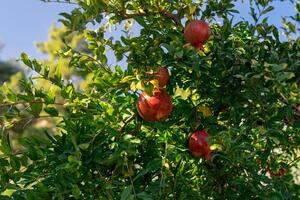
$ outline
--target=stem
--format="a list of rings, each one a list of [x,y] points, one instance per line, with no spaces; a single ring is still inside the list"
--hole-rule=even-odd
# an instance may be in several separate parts
[[[180,167],[182,163],[182,159],[181,158],[177,165],[175,169],[176,170],[174,176],[173,191],[173,198],[176,199],[176,188],[178,175],[179,167]]]
[[[182,7],[178,10],[177,15],[171,13],[165,10],[159,8],[158,13],[163,15],[167,17],[172,19],[176,25],[181,25],[181,23],[180,18],[182,14],[185,7]],[[149,16],[149,13],[145,11],[143,12],[142,12],[130,14],[125,13],[121,16],[124,20],[129,19],[140,16],[142,17],[147,16]]]
[[[137,199],[136,193],[133,182],[131,174],[129,177],[132,187],[132,188],[134,195],[134,199]],[[128,162],[126,159],[126,162],[127,170],[129,170]]]
[[[179,17],[178,19],[178,15],[175,15],[165,10],[160,10],[159,13],[168,17],[172,19],[176,25],[180,25],[181,23]]]
[[[177,16],[179,18],[181,18],[182,15],[184,10],[187,6],[182,6],[178,9]]]
[[[95,62],[101,66],[101,67],[105,69],[105,71],[109,72],[107,73],[112,73],[110,69],[104,65],[96,59],[93,57],[87,54],[82,54],[78,52],[76,53],[79,53],[82,57],[86,57],[91,60]],[[94,71],[89,71],[92,72]]]
[[[126,14],[126,12],[123,16],[123,18],[124,20],[129,19],[140,16],[147,16],[149,15],[145,12],[146,13],[140,13]]]
[[[297,157],[292,161],[289,163],[288,164],[291,168],[291,165],[299,160],[300,160],[300,156]]]
[[[70,4],[77,5],[77,3],[69,1],[65,1],[53,0],[41,0],[42,2],[47,3],[55,3]]]
[[[163,195],[164,190],[165,189],[161,187],[163,187],[163,183],[165,182],[165,179],[163,171],[163,167],[165,167],[166,159],[168,144],[167,136],[167,132],[165,132],[165,138],[164,138],[165,140],[164,153],[162,161],[162,165],[163,165],[161,170],[161,174],[160,187],[159,185],[160,191],[160,196]]]
[[[134,120],[136,115],[135,114],[130,117],[125,121],[123,126],[121,127],[120,132],[123,132],[127,124],[131,122],[133,120]]]

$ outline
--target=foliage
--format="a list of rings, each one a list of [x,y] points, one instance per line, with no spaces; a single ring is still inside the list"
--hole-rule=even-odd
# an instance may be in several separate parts
[[[79,49],[84,52],[89,51],[85,48],[86,44],[84,41],[82,34],[71,34],[65,37],[62,37],[66,31],[66,27],[51,26],[49,32],[49,40],[46,42],[38,42],[36,45],[40,52],[48,56],[48,58],[40,62],[47,67],[50,75],[54,74],[59,70],[63,78],[75,80],[74,85],[79,88],[84,89],[89,82],[91,75],[82,73],[74,68],[69,68],[68,65],[70,59],[57,56],[57,52],[65,47],[66,42],[72,48],[77,50]],[[22,105],[19,109],[21,110],[19,118],[16,118],[12,121],[7,121],[4,125],[10,132],[10,140],[13,145],[15,150],[22,148],[17,140],[21,137],[28,137],[32,135],[37,135],[42,134],[46,129],[51,135],[56,131],[55,124],[59,121],[54,118],[43,118],[41,117],[32,119],[32,114],[27,105]],[[9,79],[6,83],[1,86],[2,95],[9,95],[12,90],[16,93],[20,92],[22,86],[18,84],[23,75],[27,76],[30,74],[30,70],[24,70],[24,66],[19,67],[17,68],[8,62],[2,62],[5,64],[0,66],[1,70],[1,77],[7,77],[2,81]],[[35,87],[39,90],[46,91],[51,96],[56,98],[57,100],[61,99],[61,95],[57,92],[58,88],[54,86],[47,80],[46,80],[37,76],[33,79]],[[12,73],[15,73],[19,71],[16,75],[12,76]],[[2,118],[0,120],[3,124]],[[6,107],[1,107],[1,109]]]
[[[212,0],[207,2],[187,0],[166,1],[146,0],[123,1],[76,0],[67,2],[79,5],[70,13],[63,13],[61,21],[66,27],[66,32],[59,36],[64,43],[54,50],[56,63],[36,61],[23,52],[20,59],[35,72],[32,77],[20,81],[20,91],[0,88],[0,107],[4,109],[0,148],[0,185],[1,199],[169,199],[300,199],[300,186],[296,181],[297,175],[293,170],[299,163],[300,131],[299,110],[300,41],[298,34],[300,4],[295,3],[298,11],[295,16],[283,18],[286,40],[280,37],[278,28],[268,23],[268,18],[264,16],[273,10],[271,0],[252,0],[250,9],[253,20],[233,22],[238,12],[231,0]],[[170,117],[163,122],[145,122],[137,114],[136,103],[140,90],[150,91],[154,88],[148,75],[150,71],[157,71],[160,65],[168,68],[171,74],[167,91],[172,97],[174,109]],[[15,149],[10,140],[10,129],[16,122],[25,117],[31,120],[43,118],[58,119],[54,135],[47,131],[20,139],[22,149]],[[203,51],[196,50],[184,41],[183,32],[184,24],[194,18],[200,18],[210,23],[212,34]],[[211,161],[193,158],[187,148],[189,134],[205,128],[210,135],[209,143],[214,149]],[[90,76],[89,82],[84,89],[77,86],[71,75],[67,78],[57,66],[61,59],[67,62],[71,74],[83,74],[79,79],[86,80]],[[67,34],[82,34],[87,46],[83,49],[71,45]],[[123,31],[120,37],[114,38],[106,36],[107,29]],[[282,176],[271,176],[267,169],[277,172],[282,166],[288,173]],[[112,53],[116,56],[115,67],[108,66],[108,56]],[[47,81],[45,88],[56,88],[55,90],[45,89],[36,84],[38,79]]]
[[[3,82],[7,81],[10,77],[19,71],[20,71],[20,69],[17,63],[10,61],[4,61],[0,60],[0,84],[3,84]],[[0,51],[4,46],[5,45],[0,42]]]

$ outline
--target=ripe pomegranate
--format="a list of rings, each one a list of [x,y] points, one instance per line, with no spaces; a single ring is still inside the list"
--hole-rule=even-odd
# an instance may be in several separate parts
[[[196,48],[199,49],[203,50],[203,46],[208,39],[209,39],[211,33],[210,29],[209,24],[203,21],[199,20],[195,20],[187,24],[184,30],[184,36],[186,41]]]
[[[159,71],[156,74],[155,72],[155,77],[158,81],[159,83],[159,87],[163,87],[167,85],[169,81],[169,74],[167,69],[163,67],[160,67]]]
[[[189,139],[189,149],[194,157],[197,158],[201,158],[199,157],[204,156],[206,160],[211,160],[211,154],[212,150],[210,148],[208,144],[207,139],[209,137],[208,133],[204,130],[200,131],[198,131],[192,134]]]
[[[287,171],[284,167],[280,167],[277,173],[271,170],[269,166],[267,166],[266,170],[270,175],[271,177],[275,177],[282,176],[286,175]]]
[[[158,121],[166,119],[170,114],[173,108],[171,99],[169,95],[163,90],[155,90],[153,96],[149,96],[147,93],[143,92],[138,99],[137,104],[137,109],[139,114],[144,120],[149,121]]]
[[[285,168],[281,167],[279,170],[278,174],[281,176],[287,175],[286,174],[287,170]]]

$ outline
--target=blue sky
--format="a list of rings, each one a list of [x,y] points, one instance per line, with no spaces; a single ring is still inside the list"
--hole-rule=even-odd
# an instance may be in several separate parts
[[[4,48],[0,52],[0,59],[18,58],[21,52],[25,52],[34,57],[41,57],[42,55],[35,50],[34,43],[38,41],[47,41],[49,27],[58,20],[60,16],[58,14],[61,12],[66,12],[70,11],[75,7],[69,4],[55,3],[45,3],[38,0],[1,0],[0,5],[0,42],[5,44]]]
[[[0,5],[0,43],[4,43],[4,47],[0,52],[0,60],[5,60],[13,58],[18,58],[21,52],[26,52],[32,57],[40,58],[44,56],[37,52],[35,48],[34,43],[38,41],[46,41],[48,37],[48,31],[50,26],[55,23],[60,18],[59,13],[62,12],[70,12],[74,7],[74,5],[58,3],[45,3],[38,0],[1,0]],[[294,14],[295,12],[293,5],[287,0],[283,2],[277,1],[272,4],[275,6],[275,10],[270,14],[269,21],[275,25],[280,26],[281,20],[281,16]],[[245,3],[238,2],[236,9],[240,11],[239,17],[243,17],[246,19],[250,19],[248,12],[249,12],[248,0],[244,0]]]

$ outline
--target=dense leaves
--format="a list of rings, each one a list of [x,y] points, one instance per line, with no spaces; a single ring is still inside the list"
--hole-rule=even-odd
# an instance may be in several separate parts
[[[299,13],[283,20],[286,39],[279,36],[280,30],[263,17],[274,9],[270,0],[251,0],[250,8],[253,22],[233,20],[238,12],[235,8],[235,1],[193,1],[189,0],[161,1],[148,0],[122,1],[77,0],[64,2],[78,5],[71,13],[62,13],[61,21],[66,27],[64,34],[57,34],[63,40],[55,51],[54,62],[37,61],[22,52],[21,61],[35,72],[31,77],[21,81],[17,91],[3,84],[0,90],[1,133],[0,146],[0,199],[194,199],[298,199],[300,195],[299,175],[295,171],[299,169],[300,135],[299,107],[300,43],[298,37]],[[136,102],[142,90],[150,94],[156,86],[149,75],[158,71],[161,65],[170,71],[170,80],[166,90],[172,98],[173,110],[169,118],[159,122],[148,122],[139,117]],[[211,36],[201,51],[186,43],[183,33],[185,24],[196,18],[210,22]],[[190,134],[204,129],[210,134],[211,159],[195,159],[187,148]],[[53,126],[20,138],[17,145],[11,141],[13,128],[20,123],[24,130],[31,121],[50,118]],[[80,46],[75,45],[69,37],[80,32]],[[60,61],[67,62],[68,76],[57,66]],[[107,30],[112,30],[116,37],[107,37]],[[44,87],[38,84],[38,80],[43,80]],[[48,45],[42,48],[53,49]],[[298,10],[300,5],[295,3]]]

